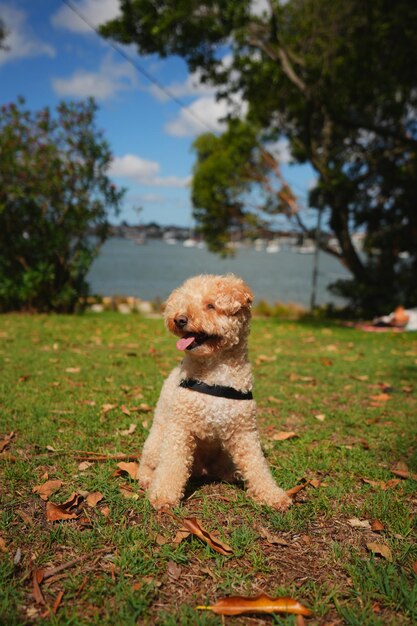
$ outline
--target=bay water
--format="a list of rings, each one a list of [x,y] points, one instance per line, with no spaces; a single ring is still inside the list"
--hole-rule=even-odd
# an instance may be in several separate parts
[[[295,249],[281,248],[278,252],[268,253],[264,248],[259,250],[254,247],[239,248],[233,258],[223,259],[198,246],[186,247],[180,242],[170,245],[162,240],[149,240],[141,246],[129,239],[119,238],[111,238],[102,247],[99,255],[94,262],[87,277],[92,293],[108,296],[133,296],[146,300],[165,299],[173,289],[178,286],[187,278],[197,274],[208,273],[221,274],[232,272],[242,277],[249,285],[254,293],[255,300],[265,300],[269,302],[296,303],[308,308],[310,303],[314,254],[301,254]],[[331,294],[326,288],[328,284],[348,275],[338,260],[328,254],[320,252],[318,281],[316,303],[320,304],[331,303],[338,305],[344,304],[343,300]]]

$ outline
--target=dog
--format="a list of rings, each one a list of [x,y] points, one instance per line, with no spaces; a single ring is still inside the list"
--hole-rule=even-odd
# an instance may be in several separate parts
[[[161,509],[177,506],[182,498],[190,476],[231,481],[241,478],[247,487],[247,493],[257,502],[284,512],[291,504],[291,499],[274,481],[262,451],[256,421],[256,404],[252,396],[253,378],[247,352],[247,344],[253,295],[243,280],[232,274],[222,276],[206,274],[193,277],[172,292],[166,303],[164,314],[166,327],[179,338],[175,347],[184,354],[183,362],[173,370],[165,381],[157,404],[151,429],[143,448],[139,469],[139,480],[154,508]]]

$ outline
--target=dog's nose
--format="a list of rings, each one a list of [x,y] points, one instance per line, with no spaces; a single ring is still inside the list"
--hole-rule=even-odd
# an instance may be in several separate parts
[[[183,315],[181,315],[174,319],[174,321],[176,326],[181,329],[185,327],[188,322],[188,320],[187,316]]]

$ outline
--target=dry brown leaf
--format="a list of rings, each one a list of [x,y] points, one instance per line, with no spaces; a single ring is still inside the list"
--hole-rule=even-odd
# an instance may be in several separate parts
[[[288,490],[286,490],[287,495],[291,497],[298,493],[300,491],[307,487],[310,483],[310,481],[308,480],[304,480],[301,484],[297,485],[294,487]]]
[[[99,509],[99,510],[101,514],[105,517],[108,517],[110,513],[110,508],[108,506],[104,506]]]
[[[50,496],[55,492],[60,489],[63,484],[61,480],[49,480],[41,485],[36,486],[32,488],[32,493],[36,493],[46,502]]]
[[[298,437],[297,433],[293,431],[279,431],[281,432],[274,433],[271,438],[272,440],[277,441],[283,441],[289,439]]]
[[[391,479],[387,481],[375,481],[367,479],[362,477],[363,478],[361,480],[365,483],[370,485],[375,488],[379,488],[384,491],[388,489],[393,488],[398,485],[401,481],[400,479]]]
[[[48,501],[46,507],[46,519],[51,522],[62,521],[73,519],[77,519],[78,515],[77,513],[68,511],[67,509],[63,508],[63,505],[58,505]]]
[[[41,581],[42,583],[44,570],[43,569],[33,570],[32,578],[33,584],[33,595],[36,603],[39,604],[45,605],[46,603],[40,588]]]
[[[185,530],[178,530],[172,542],[174,545],[178,545],[185,539],[189,537],[191,533],[189,531]]]
[[[361,520],[355,517],[349,519],[347,523],[353,528],[357,528],[370,530],[371,529],[371,525],[369,521],[367,520]]]
[[[378,394],[370,396],[370,402],[378,404],[382,404],[386,402],[390,399],[390,395],[387,393],[380,393],[382,394]]]
[[[7,550],[6,543],[4,538],[0,536],[0,552],[7,552]]]
[[[392,469],[391,472],[397,476],[401,477],[402,478],[407,479],[411,478],[413,480],[417,481],[417,474],[412,473],[408,470],[398,469]]]
[[[231,596],[219,599],[215,604],[207,606],[197,606],[196,608],[200,610],[210,610],[215,613],[221,615],[238,615],[246,613],[288,613],[308,616],[312,614],[311,610],[303,606],[300,602],[288,597],[273,598],[265,594],[261,594],[255,597],[249,597]]]
[[[390,548],[385,544],[383,544],[372,542],[365,544],[368,549],[368,550],[375,554],[377,554],[389,561],[392,561],[392,554]]]
[[[129,408],[124,405],[123,404],[120,408],[120,409],[125,415],[130,416],[130,413],[131,415]]]
[[[414,561],[412,565],[413,572],[417,575],[417,561]]]
[[[288,541],[278,535],[271,532],[266,528],[262,526],[257,526],[257,530],[259,534],[262,538],[266,539],[267,543],[272,545],[289,546]]]
[[[385,530],[385,528],[381,522],[378,520],[376,519],[371,522],[371,530],[374,532],[381,532]]]
[[[117,407],[117,405],[115,404],[111,404],[105,403],[107,404],[103,404],[101,408],[101,414],[102,416],[107,414],[109,412]]]
[[[121,475],[126,472],[132,479],[137,480],[139,479],[139,464],[136,462],[122,462],[117,463],[118,470],[116,471],[116,475]]]
[[[126,498],[128,498],[136,500],[139,498],[139,494],[133,491],[132,487],[129,485],[124,485],[120,486],[119,489],[120,493]]]
[[[137,425],[133,423],[131,423],[128,429],[120,431],[120,435],[124,436],[128,436],[134,433],[137,427]]]
[[[325,421],[326,418],[325,414],[318,414],[314,416],[317,420],[322,422]]]
[[[11,441],[15,435],[16,434],[12,431],[7,435],[5,435],[3,439],[0,442],[0,453],[7,448]]]
[[[97,491],[98,492],[91,492],[87,495],[86,500],[87,505],[91,507],[95,507],[99,501],[100,502],[103,498],[103,494],[101,492]]]
[[[167,570],[168,576],[176,580],[180,579],[182,575],[182,568],[173,561],[169,561],[167,565]]]
[[[206,530],[205,530],[200,521],[195,518],[179,518],[169,511],[163,511],[167,514],[192,534],[196,536],[201,540],[209,545],[212,549],[221,554],[227,556],[233,555],[233,551],[231,547],[216,538]]]
[[[80,367],[69,367],[65,369],[66,374],[67,373],[78,373],[82,370],[81,369]]]
[[[82,461],[78,466],[78,470],[81,471],[86,471],[92,464],[91,462],[87,461]]]

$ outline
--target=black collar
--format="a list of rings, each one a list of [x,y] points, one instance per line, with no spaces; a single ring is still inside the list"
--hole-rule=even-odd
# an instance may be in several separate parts
[[[209,385],[203,382],[193,379],[182,379],[180,382],[180,387],[190,389],[197,392],[219,397],[238,400],[252,400],[253,396],[251,391],[243,392],[231,387],[219,385]]]

